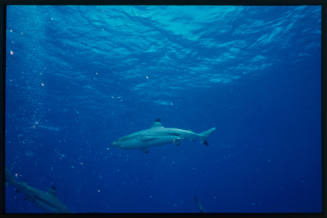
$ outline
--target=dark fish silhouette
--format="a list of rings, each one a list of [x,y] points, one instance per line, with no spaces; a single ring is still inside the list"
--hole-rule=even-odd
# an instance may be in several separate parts
[[[5,169],[5,179],[7,183],[13,186],[16,190],[16,192],[20,192],[24,194],[24,198],[32,202],[41,208],[49,212],[56,213],[70,213],[70,212],[66,206],[56,197],[56,191],[54,186],[52,186],[50,190],[46,192],[33,187],[24,182],[21,182],[17,181],[15,177],[10,173],[8,169]]]

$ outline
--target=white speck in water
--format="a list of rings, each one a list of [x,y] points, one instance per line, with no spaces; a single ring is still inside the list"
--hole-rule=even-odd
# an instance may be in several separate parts
[[[41,86],[44,87],[45,85],[45,83],[43,82],[41,82]]]
[[[99,75],[99,73],[97,72],[94,74]]]
[[[10,55],[14,55],[14,51],[10,50]]]
[[[13,29],[10,29],[9,32],[13,32]]]
[[[99,189],[96,191],[99,193],[102,191]]]
[[[149,77],[149,76],[145,76],[145,77],[148,81]]]
[[[112,99],[114,99],[114,96],[111,96]]]
[[[111,149],[108,147],[105,149],[108,151]]]
[[[84,162],[80,162],[80,165],[83,166],[84,164]]]
[[[49,19],[52,21],[55,19],[52,17]]]
[[[73,169],[76,167],[73,165],[70,167]]]
[[[19,175],[18,173],[15,173],[15,174],[16,179]]]

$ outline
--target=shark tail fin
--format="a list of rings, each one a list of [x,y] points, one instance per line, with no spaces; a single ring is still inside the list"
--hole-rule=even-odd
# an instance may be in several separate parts
[[[5,169],[5,181],[10,184],[15,183],[16,183],[16,179],[14,177],[6,167]]]
[[[201,143],[207,146],[208,146],[207,138],[216,128],[214,127],[212,128],[202,132],[199,134],[201,139]]]

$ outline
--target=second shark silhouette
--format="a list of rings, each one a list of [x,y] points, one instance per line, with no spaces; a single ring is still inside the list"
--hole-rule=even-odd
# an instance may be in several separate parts
[[[15,187],[16,191],[24,194],[26,199],[32,202],[41,208],[48,212],[55,213],[70,213],[69,209],[56,197],[56,192],[54,187],[53,187],[48,191],[43,191],[33,187],[24,182],[20,182],[10,173],[8,169],[5,169],[5,176],[6,182],[14,187]]]

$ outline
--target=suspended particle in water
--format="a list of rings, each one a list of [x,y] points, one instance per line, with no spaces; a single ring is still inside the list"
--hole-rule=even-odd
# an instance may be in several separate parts
[[[13,29],[11,29],[8,31],[12,33],[13,31]]]
[[[64,154],[58,153],[59,157],[60,161],[61,160],[67,156]]]
[[[99,189],[96,191],[99,193],[102,191]]]
[[[25,154],[25,156],[29,157],[33,157],[34,155],[35,154],[31,151],[26,151]]]
[[[10,50],[10,55],[14,55],[14,51]]]
[[[41,86],[44,87],[45,85],[45,83],[43,82],[41,82]]]
[[[148,74],[147,76],[144,77],[148,80],[149,78]]]

